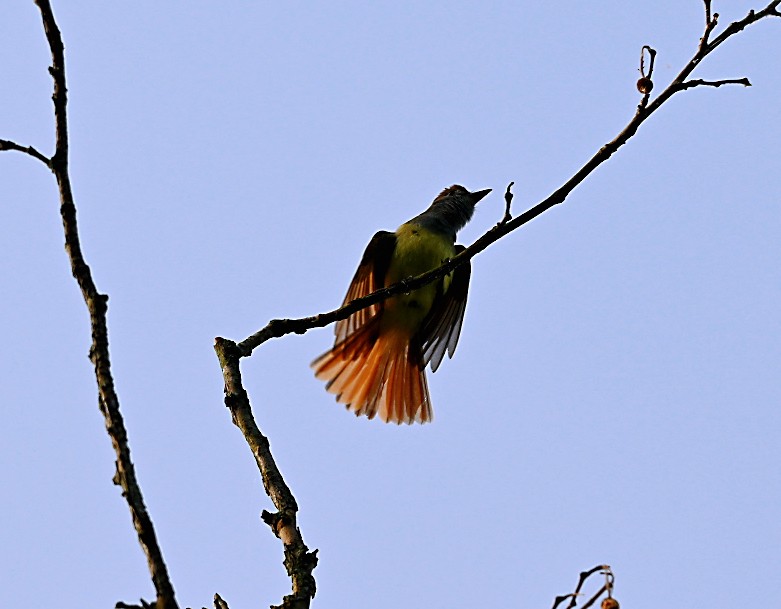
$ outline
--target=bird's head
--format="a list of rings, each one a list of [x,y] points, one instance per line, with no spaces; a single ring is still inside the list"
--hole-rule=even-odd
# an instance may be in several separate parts
[[[443,199],[452,198],[458,200],[462,200],[466,203],[469,203],[473,206],[489,193],[491,192],[491,189],[487,189],[471,193],[464,187],[457,184],[444,189],[433,202],[436,203]]]
[[[473,215],[476,204],[492,190],[487,189],[470,193],[464,186],[454,185],[443,190],[435,199],[425,214],[429,216],[449,232],[455,233],[466,225]]]

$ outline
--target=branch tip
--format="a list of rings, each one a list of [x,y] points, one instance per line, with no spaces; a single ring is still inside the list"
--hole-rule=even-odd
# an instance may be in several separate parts
[[[511,205],[514,194],[510,191],[514,184],[514,181],[511,181],[508,185],[505,192],[504,196],[506,205],[505,209],[505,213],[502,219],[499,224],[505,224],[512,219],[511,210]]]
[[[644,45],[641,49],[640,66],[639,70],[642,77],[652,78],[653,74],[655,59],[657,51],[648,45]],[[649,58],[649,65],[648,72],[646,75],[645,68],[645,55],[647,51]]]
[[[701,79],[695,79],[684,81],[678,86],[679,90],[684,90],[700,86],[712,87],[716,88],[727,85],[741,85],[745,87],[753,86],[747,77],[735,79],[724,79],[716,81],[709,81]]]
[[[41,153],[35,148],[31,146],[23,146],[15,142],[8,140],[0,139],[0,151],[16,151],[30,156],[40,161],[50,169],[52,169],[52,160]]]
[[[652,79],[657,51],[648,45],[644,45],[641,49],[640,65],[639,70],[641,77],[636,84],[637,89],[644,96],[638,107],[638,114],[647,107],[650,98],[650,94],[654,85]],[[648,72],[646,75],[645,66],[645,57],[647,51],[649,58]]]

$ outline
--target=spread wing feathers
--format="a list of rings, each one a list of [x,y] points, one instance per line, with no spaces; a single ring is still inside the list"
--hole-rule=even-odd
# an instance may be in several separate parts
[[[384,287],[384,278],[389,266],[391,257],[396,245],[396,237],[394,233],[386,231],[379,231],[373,236],[366,249],[343,302],[344,305],[356,299],[367,295],[380,288]],[[335,325],[336,344],[341,343],[378,315],[382,308],[382,303],[377,303],[355,313],[346,319],[338,321]]]
[[[443,294],[439,293],[418,334],[417,338],[420,342],[424,366],[430,362],[432,371],[437,371],[446,351],[452,359],[458,342],[465,312],[469,283],[471,275],[471,264],[467,262],[455,268],[448,290]],[[456,254],[464,250],[464,246],[456,245]]]

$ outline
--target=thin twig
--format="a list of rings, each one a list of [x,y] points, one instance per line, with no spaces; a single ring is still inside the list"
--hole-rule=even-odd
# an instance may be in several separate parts
[[[640,69],[641,76],[651,79],[653,78],[653,72],[655,65],[655,59],[657,51],[648,45],[644,45],[641,50],[640,65],[639,71]],[[649,58],[648,74],[645,70],[645,55],[647,51]]]
[[[607,592],[609,598],[611,595],[614,578],[610,566],[606,565],[598,565],[590,569],[579,574],[579,580],[574,592],[555,597],[552,609],[556,609],[560,604],[569,599],[569,602],[566,609],[572,609],[577,606],[577,598],[582,595],[581,591],[586,581],[598,571],[606,576],[606,583],[590,598],[583,604],[582,609],[586,609],[594,604],[601,596]]]
[[[510,191],[515,182],[510,182],[508,185],[504,196],[506,205],[505,210],[505,214],[499,224],[505,224],[512,219],[511,210],[511,206],[514,194]]]
[[[115,609],[155,609],[154,605],[144,600],[145,599],[140,599],[140,605],[128,604],[120,601],[115,604]]]
[[[715,13],[711,14],[711,0],[704,0],[705,8],[705,28],[704,33],[700,41],[700,49],[705,48],[708,44],[710,35],[718,25],[719,14]]]
[[[152,522],[146,509],[130,455],[126,432],[111,371],[108,344],[108,332],[106,319],[108,296],[99,292],[93,280],[91,271],[82,254],[78,230],[77,217],[68,168],[67,90],[66,86],[64,48],[60,31],[56,23],[49,0],[34,0],[40,11],[44,29],[52,57],[52,64],[49,71],[53,79],[53,100],[56,131],[55,154],[49,159],[32,147],[23,147],[3,139],[0,149],[24,152],[47,165],[57,180],[60,196],[60,207],[65,237],[65,248],[70,261],[72,273],[80,288],[89,313],[92,336],[92,344],[89,352],[98,385],[99,405],[117,457],[114,482],[119,485],[128,504],[140,544],[145,554],[157,596],[154,609],[177,609],[178,605],[156,537]]]
[[[49,168],[51,169],[51,159],[50,159],[31,146],[24,147],[12,141],[8,140],[0,139],[0,151],[18,151],[27,154],[40,161]]]
[[[685,81],[681,86],[681,91],[699,86],[718,87],[726,85],[742,85],[747,87],[752,86],[748,78],[744,77],[737,79],[726,79],[715,81],[708,81],[700,79],[693,79]]]
[[[714,50],[730,37],[756,22],[762,19],[770,16],[781,17],[781,12],[779,12],[779,6],[781,6],[781,0],[773,0],[763,9],[759,11],[750,10],[746,17],[731,23],[713,41],[708,41],[707,37],[716,26],[715,24],[711,27],[706,26],[705,44],[701,43],[699,51],[701,55],[698,60],[685,76],[682,80],[686,78],[701,60],[708,54]],[[719,15],[714,13],[712,21],[717,21]],[[677,80],[682,76],[680,75],[675,79]]]
[[[608,590],[604,584],[595,594],[582,605],[581,609],[587,609],[592,606],[593,606],[595,602],[601,598],[604,593]]]
[[[570,599],[567,609],[577,606],[577,597],[581,594],[581,590],[586,580],[594,574],[600,571],[605,571],[611,568],[607,565],[598,565],[588,570],[581,572],[579,575],[579,580],[574,592],[559,596],[554,599],[554,603],[551,609],[556,609],[561,603],[568,599]]]

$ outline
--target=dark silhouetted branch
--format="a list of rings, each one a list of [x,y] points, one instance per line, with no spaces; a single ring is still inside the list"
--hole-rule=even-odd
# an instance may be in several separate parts
[[[685,81],[681,87],[681,90],[685,90],[691,88],[699,86],[718,87],[725,85],[742,85],[747,87],[751,86],[749,79],[745,77],[741,78],[735,79],[727,79],[715,81],[708,81],[700,79],[693,79]]]
[[[51,159],[50,159],[31,146],[25,147],[9,140],[0,139],[0,151],[18,151],[29,155],[45,164],[49,168],[51,169]]]
[[[285,598],[283,607],[308,607],[315,590],[312,572],[317,562],[315,553],[308,552],[296,524],[297,506],[290,490],[282,478],[271,454],[268,441],[259,430],[252,414],[248,396],[241,383],[240,360],[266,341],[293,333],[301,333],[345,319],[357,311],[397,294],[414,290],[449,273],[457,266],[466,262],[506,235],[564,201],[573,190],[632,137],[646,120],[676,93],[697,86],[744,83],[742,79],[737,81],[687,81],[690,74],[705,57],[728,38],[763,17],[778,16],[777,8],[781,0],[775,0],[764,9],[732,24],[712,42],[708,40],[717,25],[717,15],[710,15],[710,3],[706,1],[707,15],[706,29],[695,54],[669,86],[653,100],[649,102],[653,83],[651,78],[656,51],[647,45],[643,49],[643,53],[647,50],[651,59],[648,75],[641,69],[642,76],[647,80],[640,89],[643,98],[631,120],[615,138],[603,146],[568,180],[547,198],[515,218],[510,218],[509,209],[511,194],[508,189],[505,197],[506,207],[503,219],[458,255],[432,270],[419,276],[407,279],[350,302],[339,308],[309,317],[294,319],[272,319],[265,327],[238,343],[219,337],[214,341],[224,378],[226,406],[230,409],[233,421],[242,431],[259,467],[266,491],[278,510],[276,514],[264,513],[263,518],[285,545],[285,564],[293,584],[293,594]],[[610,589],[606,586],[599,594]]]
[[[508,185],[504,196],[505,200],[505,214],[499,224],[504,224],[508,222],[512,219],[511,210],[511,206],[514,194],[510,191],[515,182],[510,182]]]
[[[98,387],[99,405],[116,454],[116,471],[113,481],[120,486],[129,507],[138,538],[146,557],[157,596],[153,609],[177,609],[177,603],[150,517],[146,509],[131,459],[126,430],[120,410],[111,370],[108,343],[107,315],[108,296],[99,292],[93,280],[91,271],[82,254],[75,207],[68,167],[69,151],[67,116],[67,93],[65,73],[64,45],[49,0],[35,0],[41,15],[52,58],[52,64],[49,71],[53,79],[53,101],[56,131],[54,155],[49,159],[32,147],[23,147],[7,140],[0,140],[0,150],[13,150],[25,153],[42,162],[51,170],[57,180],[60,196],[60,209],[65,237],[65,247],[71,266],[72,273],[80,288],[89,313],[92,337],[89,357],[93,364]],[[142,607],[152,606],[142,600]],[[118,607],[129,607],[119,602]]]
[[[606,600],[614,600],[611,609],[618,609],[618,603],[612,598],[612,594],[614,579],[610,566],[606,565],[597,565],[591,569],[580,573],[579,580],[574,592],[555,597],[552,609],[556,609],[565,601],[570,600],[565,609],[574,609],[577,605],[577,601],[578,597],[583,595],[581,591],[586,581],[594,574],[599,573],[605,576],[605,584],[582,605],[582,609],[587,609],[593,605],[602,595],[607,594],[606,598],[603,602],[603,607]]]
[[[233,341],[217,338],[215,344],[225,383],[225,403],[231,413],[233,422],[242,432],[259,468],[264,488],[277,510],[274,514],[263,510],[262,518],[284,545],[284,564],[292,582],[292,593],[284,597],[281,609],[306,609],[317,590],[312,572],[317,564],[317,550],[310,553],[296,524],[298,508],[295,498],[283,478],[272,456],[268,439],[262,434],[255,421],[247,393],[242,385],[240,367],[240,350]]]
[[[502,221],[484,234],[462,252],[436,269],[376,291],[364,297],[352,301],[337,309],[309,317],[293,319],[273,319],[263,328],[237,344],[242,357],[249,356],[255,348],[269,340],[293,333],[301,334],[311,329],[325,326],[348,317],[357,311],[397,294],[416,289],[449,273],[457,266],[471,259],[496,241],[564,201],[575,188],[598,167],[607,160],[634,135],[642,124],[676,93],[698,86],[716,87],[728,84],[751,86],[747,78],[714,81],[686,80],[703,59],[730,37],[759,20],[771,16],[781,16],[778,10],[781,0],[775,0],[759,11],[752,11],[744,18],[732,23],[712,41],[707,40],[718,23],[718,14],[709,15],[705,33],[694,55],[666,89],[650,102],[650,87],[644,94],[644,101],[638,105],[635,115],[617,136],[598,150],[576,173],[551,195],[524,213],[508,221]],[[646,45],[642,48],[652,56],[647,77],[651,86],[652,63],[657,51]]]
[[[115,609],[155,609],[155,605],[147,602],[140,598],[140,605],[128,604],[120,601],[115,604]]]

